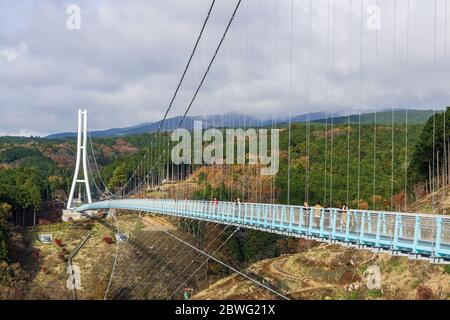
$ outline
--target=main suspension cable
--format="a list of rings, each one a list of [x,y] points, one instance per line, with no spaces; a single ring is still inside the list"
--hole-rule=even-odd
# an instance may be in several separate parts
[[[239,0],[236,5],[232,14],[229,20],[225,30],[217,47],[212,57],[204,74],[188,106],[177,127],[177,129],[180,128],[184,121],[192,106],[196,99],[199,92],[202,87],[205,80],[217,56],[220,49],[233,22],[242,0]],[[156,165],[162,157],[161,153],[157,160],[153,166],[150,170],[151,173]],[[142,184],[141,181],[138,186]],[[133,189],[130,193],[134,191]]]
[[[154,136],[156,137],[161,130],[176,98],[178,94],[180,88],[183,82],[188,71],[192,61],[196,53],[199,44],[203,35],[205,29],[210,17],[215,4],[216,0],[212,0],[208,11],[201,28],[200,33],[199,33],[194,46],[192,50],[187,63],[181,77],[173,94],[169,104],[166,110],[163,118],[159,125],[157,130]],[[127,183],[128,184],[136,173],[134,172],[130,178]],[[141,163],[145,160],[142,158]]]

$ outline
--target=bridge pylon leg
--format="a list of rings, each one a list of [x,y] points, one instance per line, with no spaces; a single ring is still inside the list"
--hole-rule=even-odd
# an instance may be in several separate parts
[[[67,210],[72,210],[75,208],[74,201],[74,196],[76,189],[77,184],[84,184],[88,204],[92,203],[90,187],[87,168],[87,110],[83,110],[79,109],[78,112],[78,123],[77,144],[77,148],[76,163],[75,170],[68,201],[67,206]],[[83,178],[79,179],[80,166],[84,167],[83,168]]]

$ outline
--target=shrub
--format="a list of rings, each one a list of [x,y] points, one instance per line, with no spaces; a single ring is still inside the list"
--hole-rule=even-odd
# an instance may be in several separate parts
[[[391,272],[395,271],[400,272],[404,271],[407,267],[405,263],[403,263],[403,260],[398,257],[393,257],[389,260],[388,260],[385,266],[385,271],[387,272]]]
[[[33,251],[32,255],[38,262],[40,259],[40,253],[37,251]]]
[[[450,265],[448,264],[446,265],[444,265],[444,273],[450,275]]]
[[[104,236],[102,240],[106,243],[109,244],[113,244],[113,241],[111,237]]]
[[[59,255],[59,256],[64,262],[66,260],[65,251],[62,251]]]
[[[429,300],[431,299],[433,295],[433,291],[430,287],[424,286],[418,286],[416,290],[416,299],[419,300]]]
[[[367,292],[367,296],[371,299],[376,299],[382,297],[383,295],[382,291],[378,289],[372,289]]]
[[[55,242],[57,246],[62,247],[63,247],[62,240],[60,239],[55,239]]]
[[[0,238],[0,262],[5,261],[7,261],[8,257],[8,248],[6,240]]]
[[[356,291],[351,292],[347,297],[347,300],[359,300],[360,296],[359,298],[359,293]]]
[[[420,285],[422,281],[418,279],[415,279],[411,284],[411,288],[414,289],[415,289]]]

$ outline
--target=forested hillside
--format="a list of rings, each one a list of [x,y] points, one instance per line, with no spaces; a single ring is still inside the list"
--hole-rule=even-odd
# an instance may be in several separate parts
[[[386,125],[392,125],[393,120],[396,125],[415,124],[422,124],[426,123],[429,118],[434,114],[433,110],[401,110],[395,109],[393,112],[392,110],[386,111],[365,113],[358,115],[343,116],[333,117],[335,118],[328,117],[324,119],[315,120],[314,122],[321,123],[325,123],[344,124],[349,122],[352,123],[374,124],[374,123]]]
[[[72,177],[74,168],[76,147],[74,139],[53,140],[37,138],[0,137],[0,205],[4,205],[3,215],[7,221],[18,223],[15,218],[16,214],[21,214],[21,223],[31,223],[30,216],[43,210],[42,206],[44,202],[57,199],[65,202]],[[131,154],[135,153],[144,146],[148,136],[142,135],[122,138],[111,138],[97,139],[88,146],[90,155],[89,160],[90,165],[94,168],[95,162],[101,168]],[[95,154],[95,158],[91,154]]]
[[[430,180],[430,176],[438,176],[441,178],[435,180],[435,190],[442,186],[442,177],[450,184],[449,172],[450,170],[449,162],[450,142],[450,107],[443,113],[439,113],[434,116],[429,118],[421,133],[413,155],[410,167],[411,175],[411,184],[420,183]]]
[[[422,127],[421,125],[408,125],[407,132],[405,126],[397,125],[393,128],[386,125],[363,124],[337,125],[332,128],[321,125],[311,125],[308,135],[306,125],[292,125],[291,144],[291,165],[290,202],[294,204],[303,204],[304,200],[312,204],[319,202],[326,206],[341,206],[345,203],[351,208],[391,209],[391,199],[393,208],[404,205],[405,174],[410,174],[410,169],[405,170],[412,155]],[[286,151],[288,144],[288,135],[285,130],[280,138],[281,149],[280,170],[277,178],[278,200],[283,203],[287,201],[288,177],[288,155]],[[307,141],[309,136],[309,149]],[[309,195],[305,196],[306,191]]]
[[[291,154],[290,203],[302,205],[305,200],[312,204],[319,202],[328,206],[339,206],[345,203],[352,207],[383,209],[390,209],[392,204],[393,208],[404,205],[405,175],[413,175],[408,165],[411,160],[423,126],[416,124],[394,126],[366,124],[337,125],[333,126],[315,123],[310,125],[297,123],[291,126]],[[131,177],[133,170],[142,158],[143,150],[141,152],[122,158],[106,166],[100,171],[110,189],[122,185]],[[244,200],[250,198],[250,188],[243,188],[241,183],[235,179],[234,185],[229,183],[219,185],[209,184],[207,179],[201,191],[195,197],[208,199],[216,197],[224,200],[239,197]],[[288,153],[288,129],[283,125],[280,135],[280,168],[276,178],[276,202],[285,203],[287,199]],[[159,148],[166,147],[167,138],[160,140]],[[161,154],[161,151],[151,152],[153,156]],[[235,171],[233,175],[245,174]],[[166,156],[162,162],[167,162]],[[224,181],[227,177],[218,179]]]

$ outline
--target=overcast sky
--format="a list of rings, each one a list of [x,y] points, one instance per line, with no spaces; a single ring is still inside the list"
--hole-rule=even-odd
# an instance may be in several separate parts
[[[450,1],[438,0],[435,12],[434,1],[408,0],[390,0],[331,0],[313,0],[312,24],[309,23],[309,0],[294,0],[292,31],[290,0],[243,0],[230,32],[198,98],[191,110],[190,115],[215,114],[233,111],[253,114],[264,117],[296,115],[312,111],[341,112],[347,110],[370,110],[390,108],[440,108],[450,104],[450,32],[445,35],[445,23],[450,31]],[[90,130],[118,127],[159,120],[163,115],[186,63],[209,6],[211,0],[80,0],[0,0],[0,134],[39,135],[76,129],[77,108],[88,108]],[[183,113],[218,42],[235,5],[236,0],[217,0],[203,39],[170,117]],[[72,30],[67,27],[67,20],[71,15],[66,12],[69,5],[80,6],[81,28]],[[378,4],[381,22],[378,27],[371,6]]]

